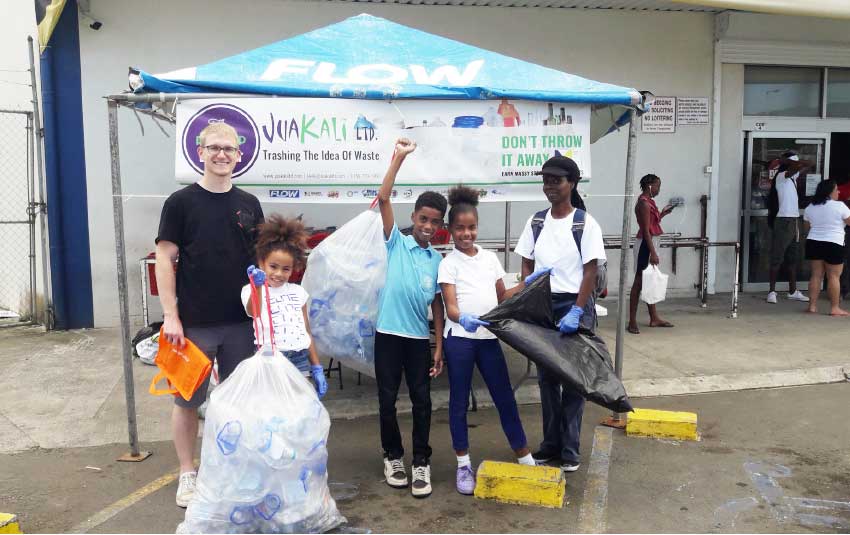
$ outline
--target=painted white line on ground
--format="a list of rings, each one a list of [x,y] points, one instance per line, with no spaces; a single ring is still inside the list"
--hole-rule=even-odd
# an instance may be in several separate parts
[[[595,427],[592,451],[588,468],[583,499],[579,510],[578,523],[578,533],[605,533],[606,513],[608,494],[608,482],[610,459],[613,441],[613,428],[601,426]]]
[[[104,523],[129,507],[137,503],[149,495],[170,484],[177,479],[179,473],[175,472],[165,475],[155,480],[127,496],[117,501],[70,529],[67,533],[85,533]]]

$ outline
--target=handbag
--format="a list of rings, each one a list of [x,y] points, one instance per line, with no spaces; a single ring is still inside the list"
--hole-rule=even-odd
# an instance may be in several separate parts
[[[178,394],[188,401],[210,374],[212,369],[212,362],[190,339],[185,339],[185,345],[181,348],[170,343],[160,329],[159,346],[154,363],[161,371],[153,378],[148,391],[154,395]],[[170,387],[167,389],[157,389],[156,384],[164,378]]]

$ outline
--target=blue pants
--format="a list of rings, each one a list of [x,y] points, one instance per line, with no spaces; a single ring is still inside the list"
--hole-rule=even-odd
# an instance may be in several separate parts
[[[458,451],[469,450],[467,418],[468,404],[472,380],[473,369],[476,365],[488,388],[491,397],[498,411],[502,427],[512,449],[516,450],[527,446],[527,442],[510,382],[508,370],[501,347],[497,339],[472,339],[453,336],[450,332],[448,337],[443,340],[450,387],[449,412],[449,422],[453,448]]]
[[[559,455],[563,461],[580,462],[579,443],[582,418],[585,401],[582,396],[562,385],[558,378],[539,365],[537,369],[541,400],[543,423],[543,440],[540,446],[540,450],[555,457]],[[577,294],[552,294],[554,319],[556,323],[566,314],[575,303]],[[582,326],[592,330],[596,329],[596,318],[594,301],[590,298],[585,307],[585,313],[581,321]]]

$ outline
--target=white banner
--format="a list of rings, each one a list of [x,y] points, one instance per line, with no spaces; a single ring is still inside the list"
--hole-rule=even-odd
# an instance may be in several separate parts
[[[243,155],[234,172],[234,183],[263,199],[291,202],[363,202],[375,197],[390,160],[397,137],[407,137],[416,141],[419,149],[407,158],[398,175],[393,196],[399,202],[413,202],[420,192],[428,190],[445,191],[458,182],[480,189],[482,201],[543,200],[541,179],[534,174],[555,151],[576,160],[584,179],[590,178],[590,112],[588,106],[526,101],[418,100],[380,101],[344,99],[250,98],[218,100],[187,100],[177,104],[176,178],[181,184],[198,181],[204,170],[197,154],[198,133],[211,122],[225,122],[237,128]]]

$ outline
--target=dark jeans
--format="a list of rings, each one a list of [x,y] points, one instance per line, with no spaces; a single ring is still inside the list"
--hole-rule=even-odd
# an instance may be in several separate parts
[[[430,380],[431,356],[429,340],[409,338],[377,332],[375,340],[375,368],[378,391],[381,441],[384,452],[389,459],[398,459],[403,457],[404,451],[397,419],[396,402],[403,372],[406,380],[412,405],[413,431],[413,466],[421,466],[429,464],[432,451],[429,442],[431,416]]]
[[[563,461],[580,462],[580,432],[585,400],[582,396],[562,385],[560,381],[543,367],[537,366],[539,389],[540,387],[543,424],[543,440],[540,446],[540,450],[555,456],[559,455]],[[571,309],[577,298],[577,294],[552,294],[554,319],[556,323]],[[581,323],[582,327],[592,330],[596,329],[596,313],[593,299],[589,299]]]
[[[444,349],[448,371],[450,391],[449,406],[449,423],[452,440],[453,449],[462,451],[469,449],[467,414],[473,371],[476,364],[488,388],[492,400],[498,411],[502,428],[512,449],[517,450],[526,446],[527,442],[518,411],[504,355],[497,339],[473,339],[453,336],[451,332],[444,340]]]

